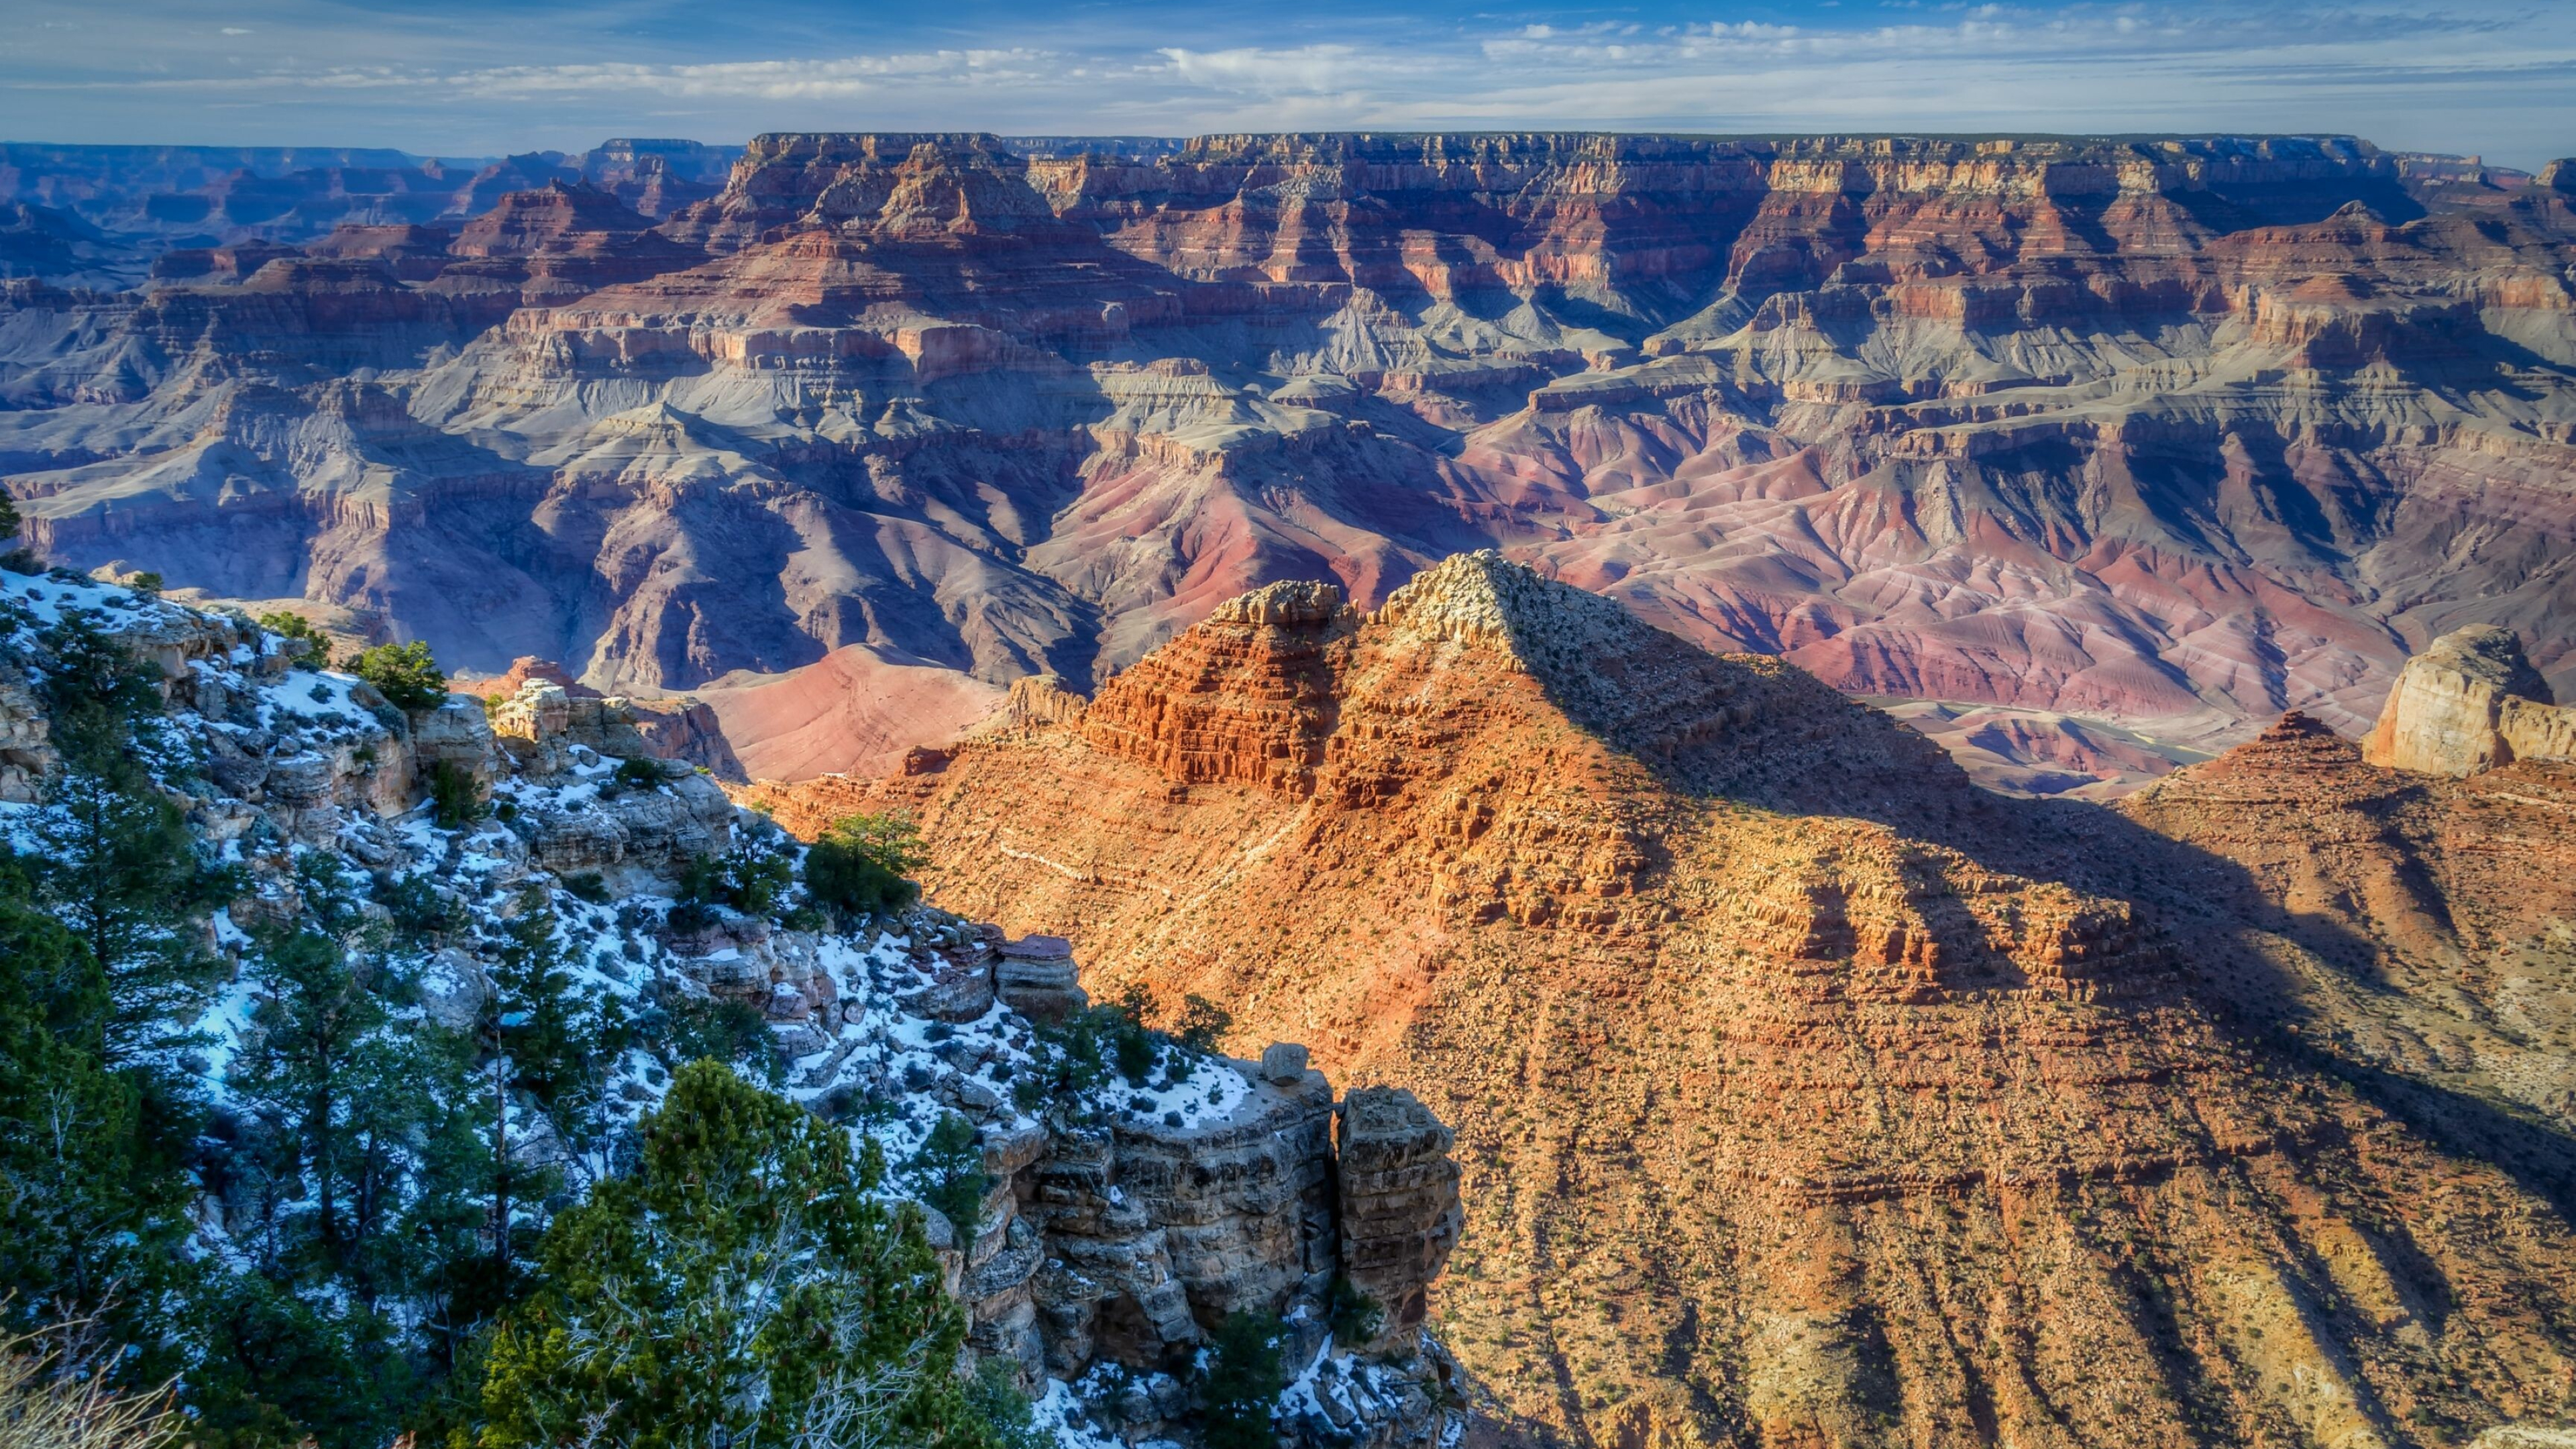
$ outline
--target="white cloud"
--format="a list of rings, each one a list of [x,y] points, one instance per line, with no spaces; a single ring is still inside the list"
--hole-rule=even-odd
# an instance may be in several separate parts
[[[26,14],[0,64],[0,134],[143,141],[202,132],[205,106],[284,140],[387,144],[450,154],[589,144],[655,117],[655,129],[731,141],[767,129],[871,127],[1069,133],[1440,127],[1774,130],[2353,131],[2391,146],[2480,151],[2522,165],[2576,147],[2576,4],[2515,0],[1990,0],[1972,5],[1904,1],[1795,11],[1796,23],[1743,19],[1694,0],[1645,0],[1637,12],[1528,10],[1461,20],[1373,11],[978,9],[871,7],[864,37],[850,11],[766,7],[756,17],[690,31],[679,0],[542,0],[506,25],[408,11],[396,17],[322,0],[232,0],[251,11],[226,31],[290,37],[297,62],[174,20],[202,0],[120,0],[174,23],[121,25],[112,44],[64,29],[89,17],[91,0],[16,0]]]

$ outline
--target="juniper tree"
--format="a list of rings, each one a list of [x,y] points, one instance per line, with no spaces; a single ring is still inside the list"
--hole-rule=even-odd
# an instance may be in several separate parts
[[[647,1449],[712,1449],[715,1445],[844,1446],[900,1443],[938,1449],[983,1449],[992,1441],[955,1371],[965,1329],[915,1211],[878,1200],[885,1167],[873,1143],[855,1152],[848,1134],[708,1061],[681,1069],[663,1106],[645,1125],[637,1171],[599,1184],[588,1201],[559,1215],[543,1239],[541,1284],[527,1305],[506,1315],[492,1342],[482,1389],[483,1449],[523,1449],[597,1441]]]

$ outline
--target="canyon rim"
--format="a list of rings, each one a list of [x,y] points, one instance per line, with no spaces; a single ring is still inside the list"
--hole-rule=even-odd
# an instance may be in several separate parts
[[[2522,169],[2327,134],[1710,134],[1616,130],[1231,130],[1180,138],[816,129],[447,160],[382,148],[0,145],[0,1261],[0,1423],[89,1385],[173,1443],[220,1449],[919,1444],[957,1449],[1813,1449],[1889,1445],[2516,1449],[2576,1444],[2576,284],[2576,158]]]

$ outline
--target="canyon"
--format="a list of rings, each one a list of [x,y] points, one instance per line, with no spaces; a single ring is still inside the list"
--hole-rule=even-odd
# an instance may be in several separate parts
[[[1448,555],[1490,546],[1707,647],[1780,655],[1842,692],[1898,703],[1990,784],[2028,794],[2112,795],[2248,739],[2289,708],[2358,735],[2412,652],[2468,623],[2515,630],[2542,678],[2570,687],[2576,162],[2525,173],[2384,151],[2353,138],[1725,138],[1541,134],[1208,136],[1179,144],[972,135],[774,134],[734,154],[672,141],[460,167],[377,158],[77,157],[13,147],[0,314],[0,469],[35,548],[86,573],[157,572],[182,598],[338,610],[375,638],[427,639],[450,666],[493,676],[532,656],[603,692],[703,702],[751,777],[879,770],[990,712],[1026,677],[1087,693],[1241,592],[1275,580],[1329,578],[1366,609]],[[265,220],[250,199],[263,166],[301,199]]]
[[[2103,806],[1987,792],[1922,735],[1774,656],[1711,653],[1609,601],[1486,551],[1442,561],[1363,614],[1332,583],[1279,582],[1240,596],[1085,696],[1025,678],[992,720],[881,775],[754,786],[740,796],[798,834],[852,810],[902,812],[929,843],[933,897],[949,909],[1067,933],[1092,991],[1225,1006],[1238,1044],[1294,1037],[1337,1082],[1405,1087],[1456,1129],[1466,1225],[1430,1318],[1497,1420],[1548,1442],[1707,1444],[2462,1444],[2498,1427],[2566,1420],[2576,1342],[2561,1285],[2576,1271],[2576,936],[2576,764],[2528,758],[2458,778],[2378,767],[2316,717],[2291,711],[2244,744]],[[2425,657],[2482,651],[2514,679],[2537,678],[2520,654],[2471,629]]]
[[[223,901],[193,926],[218,959],[206,990],[173,1001],[194,1027],[187,1067],[207,1107],[184,1232],[197,1253],[238,1270],[277,1227],[278,1204],[257,1190],[258,1127],[224,1066],[260,1049],[292,987],[268,934],[358,881],[387,970],[350,988],[393,995],[406,1012],[461,1034],[510,998],[509,922],[541,919],[560,935],[567,988],[654,1019],[689,1001],[741,1011],[756,1039],[743,1069],[883,1154],[889,1196],[918,1199],[947,1289],[965,1309],[971,1353],[1034,1391],[1051,1432],[1077,1446],[1199,1430],[1195,1356],[1237,1311],[1275,1323],[1288,1378],[1271,1409],[1290,1449],[1422,1449],[1465,1432],[1453,1361],[1423,1330],[1427,1295],[1458,1240],[1460,1212],[1450,1130],[1401,1088],[1335,1088],[1296,1045],[1273,1042],[1243,1061],[1160,1037],[1133,1078],[1044,1086],[1049,1026],[1067,1006],[1016,989],[1008,964],[1031,943],[932,908],[841,921],[778,907],[679,902],[711,860],[798,859],[795,843],[686,764],[666,763],[630,704],[530,673],[490,709],[457,694],[399,709],[366,680],[312,669],[293,642],[237,619],[78,579],[0,571],[0,845],[12,859],[58,837],[68,722],[46,706],[72,628],[85,626],[149,672],[156,762],[189,841],[233,869]],[[628,1035],[602,1088],[614,1129],[630,1131],[659,1107],[689,1049]],[[532,1175],[560,1171],[585,1191],[607,1170],[533,1105],[510,1157]],[[934,1130],[955,1131],[977,1192],[943,1215],[918,1151]],[[443,929],[397,928],[382,900],[397,883],[436,907]],[[1331,1294],[1356,1289],[1384,1309],[1364,1332],[1330,1319]],[[472,811],[437,798],[441,774],[465,783]]]

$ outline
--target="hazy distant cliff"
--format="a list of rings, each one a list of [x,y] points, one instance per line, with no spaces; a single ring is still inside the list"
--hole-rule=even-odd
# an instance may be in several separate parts
[[[505,197],[469,225],[349,228],[295,253],[252,242],[202,249],[145,292],[13,283],[0,353],[0,463],[38,541],[74,565],[145,567],[221,596],[350,604],[474,669],[537,655],[603,687],[710,690],[752,774],[883,762],[985,710],[1018,675],[1096,679],[1242,589],[1278,577],[1329,575],[1372,604],[1432,559],[1492,543],[1705,643],[1783,653],[1844,689],[2019,707],[1995,748],[2055,750],[2075,772],[2115,768],[2116,742],[2046,734],[2057,712],[2119,720],[2183,742],[2225,743],[2293,704],[2358,730],[2411,648],[2464,621],[2514,626],[2567,685],[2570,601],[2576,167],[2533,176],[2385,153],[2351,138],[2083,141],[1503,135],[1205,136],[1177,148],[1019,146],[978,135],[779,135],[755,139],[714,196],[650,202],[627,181],[652,155]],[[833,760],[805,744],[819,720],[862,744]],[[907,735],[898,701],[936,698],[935,727]]]

